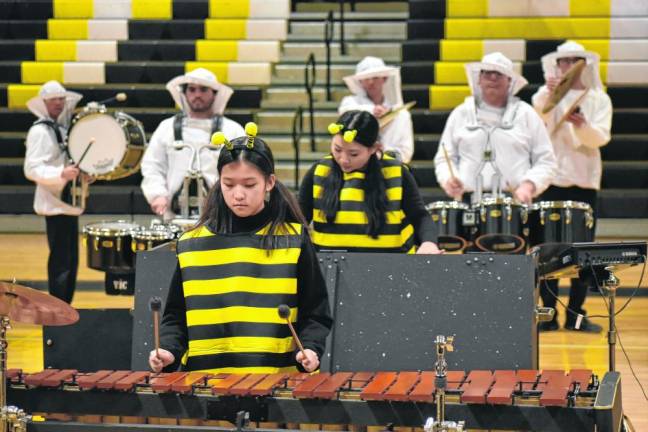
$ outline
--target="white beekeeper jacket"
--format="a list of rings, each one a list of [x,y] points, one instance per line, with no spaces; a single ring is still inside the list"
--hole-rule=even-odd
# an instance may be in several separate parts
[[[382,59],[374,57],[366,57],[357,65],[355,74],[343,78],[352,94],[343,98],[338,109],[339,114],[352,110],[360,110],[372,113],[376,105],[367,95],[361,84],[360,80],[376,77],[386,77],[387,79],[383,87],[384,99],[383,105],[390,109],[394,109],[403,105],[400,72],[399,68],[386,66]],[[414,138],[411,114],[406,110],[401,110],[392,121],[380,130],[378,140],[383,146],[383,150],[390,150],[398,152],[401,156],[403,162],[410,163],[414,150]]]
[[[468,64],[466,68],[473,96],[467,97],[464,102],[452,111],[445,126],[434,161],[437,180],[441,186],[452,177],[441,146],[445,147],[454,169],[454,174],[463,182],[465,192],[475,192],[478,172],[489,140],[495,163],[502,176],[500,190],[513,192],[523,181],[531,181],[535,186],[535,197],[543,192],[549,185],[555,172],[556,164],[550,140],[542,120],[530,105],[520,100],[513,95],[526,84],[526,80],[514,71],[512,62],[500,53],[485,55],[481,62]],[[495,70],[510,77],[509,99],[505,108],[501,110],[501,117],[495,122],[489,121],[488,111],[494,111],[481,102],[478,75],[481,70]],[[496,169],[488,162],[482,171],[484,192],[493,190],[492,179]]]
[[[171,201],[175,193],[181,189],[183,181],[190,168],[191,158],[191,153],[189,149],[175,150],[174,145],[174,117],[162,121],[153,134],[143,157],[141,167],[143,179],[141,186],[146,199],[150,204],[156,197],[165,196]],[[230,88],[218,82],[212,73],[204,69],[197,69],[187,74],[175,78],[166,85],[178,105],[187,113],[187,102],[180,86],[191,83],[215,89],[217,93],[212,109],[213,114],[222,115],[228,100],[233,92]],[[212,119],[196,119],[185,116],[182,120],[182,134],[183,142],[192,146],[197,150],[202,146],[209,144],[211,139]],[[210,188],[218,180],[217,164],[219,152],[215,151],[203,150],[200,154],[200,161],[203,177]],[[229,140],[246,135],[243,127],[236,122],[223,116],[221,126],[221,130]],[[170,210],[163,216],[167,219],[173,218],[174,214]]]
[[[67,182],[61,176],[64,167],[69,164],[66,152],[60,146],[52,128],[44,124],[38,124],[32,126],[29,130],[25,141],[26,149],[23,168],[26,178],[36,183],[36,187],[34,199],[34,210],[37,214],[46,216],[63,215],[80,215],[84,210],[80,208],[72,206],[61,200],[61,194]],[[40,120],[55,121],[49,117],[44,101],[51,98],[66,97],[65,107],[57,120],[64,144],[67,139],[67,131],[74,109],[82,96],[78,93],[66,91],[62,85],[55,81],[49,81],[40,88],[38,95],[28,101],[27,106],[32,113]]]
[[[545,55],[542,60],[545,77],[560,77],[560,72],[557,65],[558,58],[571,57],[583,57],[586,61],[586,66],[581,75],[582,82],[589,89],[578,105],[587,122],[580,127],[576,127],[570,122],[565,121],[557,130],[556,127],[563,115],[585,91],[570,89],[553,110],[543,115],[542,110],[550,95],[546,86],[542,86],[533,96],[532,103],[543,119],[550,134],[559,169],[550,183],[560,187],[576,186],[581,188],[599,190],[601,185],[602,167],[600,148],[608,143],[611,137],[612,105],[610,98],[604,91],[599,75],[599,54],[586,51],[579,43],[568,41],[558,47],[556,52]]]

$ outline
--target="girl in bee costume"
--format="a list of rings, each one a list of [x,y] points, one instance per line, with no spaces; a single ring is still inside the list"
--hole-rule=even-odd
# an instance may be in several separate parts
[[[162,319],[159,355],[151,351],[149,362],[154,371],[176,369],[179,365],[184,370],[238,373],[271,373],[318,369],[331,323],[326,287],[297,202],[287,189],[275,176],[272,152],[263,140],[256,137],[256,125],[249,123],[246,127],[246,136],[227,141],[222,134],[215,134],[215,144],[225,143],[217,163],[219,180],[210,192],[203,212],[196,227],[182,236],[177,245],[178,262]],[[290,306],[290,317],[305,349],[306,357],[296,350],[294,341],[285,320],[279,317],[276,309],[281,303]]]
[[[377,120],[369,112],[356,110],[343,113],[337,121],[329,126],[329,131],[333,136],[330,155],[316,163],[304,177],[299,194],[302,210],[307,219],[313,223],[312,238],[317,250],[342,250],[364,252],[439,253],[436,243],[436,229],[423,205],[418,188],[411,173],[397,160],[385,154],[379,158],[377,140],[379,126]]]

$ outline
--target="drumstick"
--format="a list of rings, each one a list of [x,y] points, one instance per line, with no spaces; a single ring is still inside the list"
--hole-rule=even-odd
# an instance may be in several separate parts
[[[444,144],[442,142],[441,145],[443,151],[444,157],[444,158],[448,166],[451,177],[451,178],[455,178],[455,176],[452,163],[450,159]]]
[[[91,137],[87,146],[86,147],[79,160],[75,165],[78,168],[87,154],[89,150],[95,142],[96,141],[94,137]]]
[[[156,357],[160,358],[159,353],[159,348],[160,344],[159,339],[159,314],[161,307],[162,301],[160,297],[151,297],[149,301],[149,308],[153,314],[154,339],[155,350],[156,352]]]
[[[286,320],[293,337],[298,347],[301,352],[304,359],[308,358],[307,357],[304,348],[299,338],[296,333],[292,324],[290,320],[290,309],[288,305],[282,304],[278,306],[278,313],[281,318]]]

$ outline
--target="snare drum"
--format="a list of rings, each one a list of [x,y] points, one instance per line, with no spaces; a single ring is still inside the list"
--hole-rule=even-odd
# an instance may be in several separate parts
[[[503,198],[486,198],[476,207],[478,219],[478,232],[475,244],[480,250],[501,253],[518,253],[526,247],[528,234],[528,207],[509,197]]]
[[[133,252],[131,248],[132,232],[138,228],[139,224],[121,221],[92,223],[83,227],[83,241],[87,251],[87,266],[95,270],[115,272],[133,269]]]
[[[463,250],[467,245],[468,233],[464,225],[464,215],[471,209],[468,205],[464,203],[456,201],[437,201],[426,205],[426,209],[430,215],[434,224],[437,226],[438,234],[438,239],[437,243],[439,248],[450,252]]]
[[[569,243],[594,241],[594,220],[592,208],[587,203],[575,201],[542,201],[532,205],[529,215],[530,245],[534,246],[545,243]]]
[[[96,109],[87,109],[79,113],[74,119],[68,138],[68,147],[71,157],[78,165],[81,170],[101,180],[114,180],[128,176],[136,172],[139,168],[146,144],[145,132],[141,123],[123,112],[107,113],[104,107]],[[94,144],[88,149],[89,142],[94,139]]]
[[[131,247],[133,252],[149,250],[162,244],[167,243],[176,239],[178,230],[172,226],[160,224],[156,224],[148,228],[140,227],[132,232],[132,238]]]
[[[180,238],[184,232],[191,230],[195,226],[198,221],[198,218],[175,218],[171,220],[170,225],[176,227],[177,238]]]

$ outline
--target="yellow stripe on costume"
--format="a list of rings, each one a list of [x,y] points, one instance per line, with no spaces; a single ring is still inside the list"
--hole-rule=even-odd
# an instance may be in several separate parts
[[[202,68],[209,70],[216,75],[219,82],[226,83],[228,82],[228,63],[224,62],[185,62],[185,72],[189,72],[195,69]]]
[[[471,94],[469,86],[449,85],[431,85],[430,88],[429,98],[430,102],[430,110],[445,110],[454,108],[463,102],[467,96]]]
[[[413,227],[409,224],[400,234],[388,235],[381,235],[379,239],[374,239],[367,235],[351,234],[328,234],[312,231],[312,239],[314,243],[320,246],[329,247],[338,246],[341,244],[351,245],[358,248],[396,248],[402,246],[403,242],[403,238],[409,238],[413,233]]]
[[[582,16],[587,17],[598,16],[609,17],[611,14],[611,0],[570,0],[570,16]]]
[[[362,189],[354,188],[343,188],[340,193],[340,201],[353,201],[360,202],[364,201],[364,192]],[[387,199],[391,201],[400,201],[402,198],[402,187],[393,187],[386,190]],[[314,185],[313,193],[315,198],[320,198],[322,193],[323,189],[320,185]]]
[[[249,0],[209,0],[209,18],[247,18],[250,13],[250,4]]]
[[[238,58],[238,41],[197,40],[196,43],[196,61],[236,61]]]
[[[553,39],[568,38],[572,39],[583,38],[610,38],[610,18],[499,18],[477,19],[461,19],[447,18],[445,22],[445,34],[448,39],[512,38],[537,39]]]
[[[35,55],[36,61],[77,61],[76,46],[76,41],[72,40],[62,41],[64,40],[36,40],[35,45]]]
[[[193,296],[214,295],[218,295],[236,292],[242,292],[264,294],[297,294],[297,283],[295,278],[261,278],[241,276],[232,277],[209,280],[191,280],[183,282],[183,289],[185,297]]]
[[[88,20],[82,19],[68,19],[64,20],[56,19],[49,19],[47,23],[48,31],[48,39],[71,40],[88,39]]]
[[[314,176],[324,177],[328,176],[328,175],[330,171],[330,167],[320,164],[318,164],[314,172]]]
[[[234,367],[220,368],[201,370],[194,371],[196,372],[216,373],[231,374],[251,374],[249,373],[260,374],[287,373],[297,372],[296,367],[285,367],[281,368],[271,367],[266,367],[261,366],[257,367],[242,367],[238,368]],[[216,379],[208,380],[208,385],[212,386],[216,384],[222,380]]]
[[[31,85],[13,84],[9,84],[7,88],[8,108],[25,108],[28,100],[37,95],[40,88],[40,85]]]
[[[446,17],[484,17],[488,15],[488,0],[446,0]]]
[[[231,264],[239,262],[261,264],[268,264],[268,260],[269,256],[272,258],[272,264],[294,264],[297,260],[301,250],[300,248],[291,248],[273,249],[271,255],[267,255],[267,250],[252,248],[240,247],[238,248],[222,249],[218,252],[227,252],[215,254],[213,250],[201,251],[191,251],[178,254],[178,257],[181,267],[196,266],[207,266]]]
[[[60,82],[64,82],[64,63],[60,62],[21,62],[21,82],[27,84],[41,84],[51,80],[56,80]]]
[[[188,357],[202,355],[206,353],[212,354],[227,353],[260,352],[281,353],[292,352],[294,349],[294,342],[292,336],[285,338],[255,337],[235,337],[214,339],[194,340],[190,340],[188,344],[190,356]]]
[[[334,223],[339,224],[368,224],[368,219],[366,213],[362,211],[337,211]],[[387,224],[400,224],[403,217],[403,212],[399,210],[400,211],[389,211],[385,212]],[[327,223],[326,216],[322,210],[314,210],[313,215],[313,222]]]
[[[172,0],[131,0],[131,11],[133,19],[172,19]],[[190,7],[189,5],[184,7]]]
[[[247,39],[247,20],[243,19],[205,19],[205,39],[237,40],[243,39]]]
[[[53,0],[53,14],[54,18],[92,18],[94,14],[93,6],[94,0]]]
[[[262,308],[238,306],[215,309],[190,310],[186,312],[187,326],[222,324],[232,322],[245,322],[260,323],[283,324],[287,321],[278,315],[277,308]],[[297,312],[297,308],[291,308],[290,318],[291,322],[296,322]]]
[[[394,166],[390,167],[386,167],[382,168],[382,173],[385,179],[387,179],[396,178],[401,176],[402,167],[400,166]]]
[[[480,40],[452,40],[442,39],[440,42],[440,59],[443,61],[464,61],[468,59],[473,60],[478,60],[482,58],[484,51],[484,43]],[[438,82],[435,75],[436,82]]]

